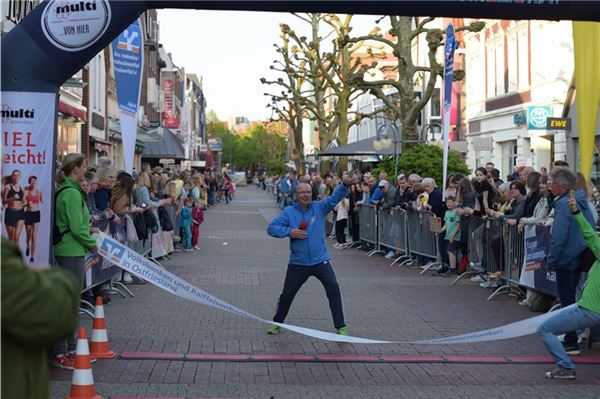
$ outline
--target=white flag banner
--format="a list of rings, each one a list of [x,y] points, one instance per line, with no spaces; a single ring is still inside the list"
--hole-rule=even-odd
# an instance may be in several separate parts
[[[364,344],[400,343],[411,344],[452,344],[481,342],[507,339],[532,334],[542,322],[565,309],[494,328],[462,335],[427,340],[413,341],[393,341],[379,340],[350,336],[344,336],[329,332],[282,323],[277,323],[262,318],[245,311],[218,298],[191,284],[182,279],[103,233],[95,234],[100,254],[116,265],[136,276],[168,292],[180,297],[234,314],[268,324],[275,324],[285,329],[316,338],[329,341]]]

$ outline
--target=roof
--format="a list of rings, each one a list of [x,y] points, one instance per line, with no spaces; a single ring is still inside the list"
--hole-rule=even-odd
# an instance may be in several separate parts
[[[181,159],[185,159],[185,152],[182,144],[172,132],[168,129],[164,129],[164,135],[160,140],[154,141],[144,141],[145,148],[142,153],[142,158],[162,158]]]
[[[383,148],[379,150],[375,150],[372,143],[376,140],[376,136],[337,147],[332,147],[320,152],[317,156],[341,156],[364,155],[371,155],[375,156],[380,155],[394,155],[394,148],[393,144],[390,148]]]

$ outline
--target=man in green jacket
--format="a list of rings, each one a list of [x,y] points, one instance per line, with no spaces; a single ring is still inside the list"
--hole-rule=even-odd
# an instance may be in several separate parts
[[[48,398],[48,363],[47,350],[60,340],[64,338],[76,328],[78,318],[79,286],[72,273],[63,269],[53,268],[36,271],[26,266],[18,249],[3,237],[1,243],[2,256],[1,269],[1,351],[2,379],[1,398],[12,399],[25,398],[29,399]]]
[[[572,196],[568,202],[569,207],[585,241],[596,257],[596,261],[589,271],[585,287],[579,302],[566,307],[540,325],[538,329],[538,334],[556,362],[558,367],[546,373],[546,377],[558,379],[574,379],[576,375],[574,365],[556,335],[595,326],[600,324],[600,238],[587,220],[577,208],[576,198]]]

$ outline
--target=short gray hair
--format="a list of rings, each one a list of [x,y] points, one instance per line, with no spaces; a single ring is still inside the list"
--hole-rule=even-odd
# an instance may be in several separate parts
[[[431,186],[436,187],[437,186],[435,180],[433,178],[427,177],[421,181],[421,184],[426,185],[433,185]]]
[[[577,182],[577,178],[574,172],[567,168],[560,167],[554,169],[550,172],[549,177],[553,182],[557,183],[562,186],[568,190],[570,190],[574,188]]]
[[[510,182],[504,182],[506,183],[502,183],[498,188],[498,190],[501,194],[502,193],[510,191]]]

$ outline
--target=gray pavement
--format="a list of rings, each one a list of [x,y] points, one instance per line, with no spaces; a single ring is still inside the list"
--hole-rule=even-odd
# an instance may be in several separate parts
[[[423,361],[411,363],[385,362],[374,363],[358,362],[205,362],[173,360],[134,360],[119,358],[99,361],[92,366],[98,393],[106,398],[122,396],[188,398],[384,398],[393,397],[422,398],[520,398],[599,398],[600,364],[577,365],[577,380],[565,382],[547,380],[542,374],[553,366],[546,364],[442,364]],[[547,356],[547,352],[536,336],[477,344],[435,346],[398,344],[360,345],[327,342],[285,331],[276,336],[265,335],[266,325],[178,298],[150,284],[130,286],[136,297],[125,299],[113,296],[113,302],[105,308],[111,347],[115,352],[141,352],[230,355],[374,355],[486,357]],[[485,301],[490,292],[468,281],[452,287],[448,279],[418,274],[419,270],[393,267],[381,256],[367,257],[365,252],[354,249],[341,251],[331,248],[330,252],[342,290],[347,322],[351,335],[382,340],[406,341],[460,334],[494,327],[536,315],[517,304],[516,297],[502,296],[494,301]],[[279,213],[272,196],[251,186],[239,188],[235,200],[229,205],[220,204],[207,210],[201,230],[199,252],[174,254],[172,260],[162,262],[167,269],[219,298],[266,319],[271,319],[283,283],[288,253],[288,241],[270,238],[265,234],[266,224]],[[298,293],[286,322],[306,327],[334,331],[324,290],[316,279],[310,279]],[[51,398],[63,398],[68,392],[72,372],[51,370]],[[583,356],[600,357],[600,351],[584,351]],[[91,320],[83,319],[82,324],[91,329]]]

